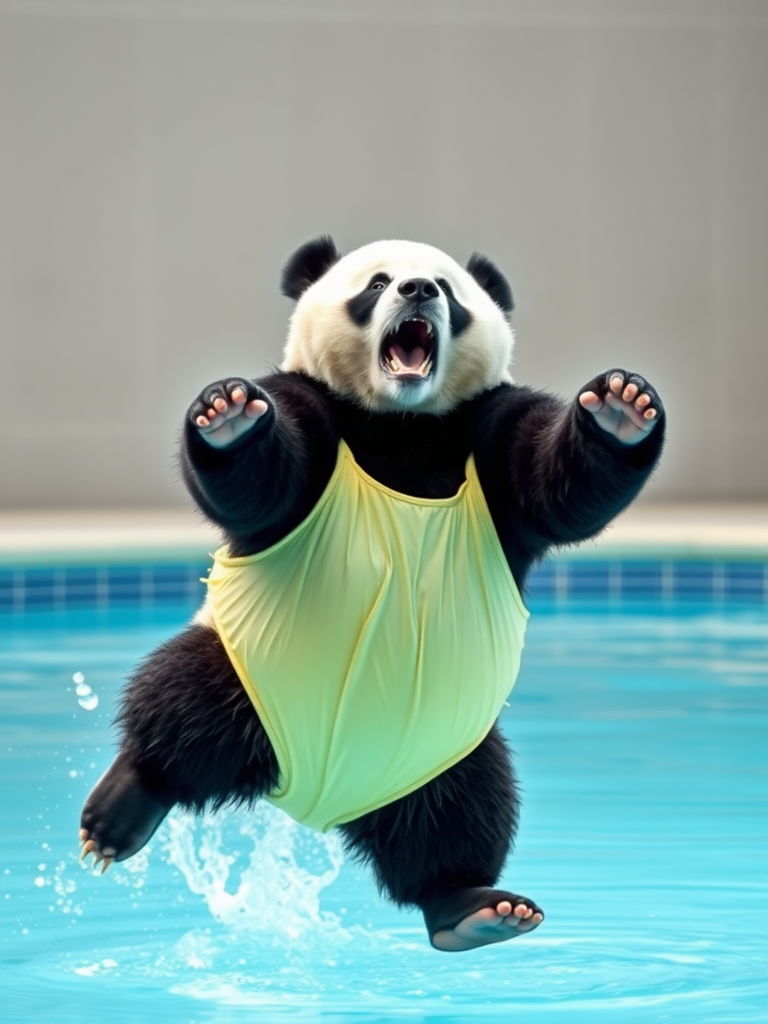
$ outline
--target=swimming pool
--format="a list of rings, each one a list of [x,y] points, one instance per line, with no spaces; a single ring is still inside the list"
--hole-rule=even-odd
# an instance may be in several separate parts
[[[254,814],[226,813],[199,822],[174,814],[142,855],[99,876],[77,862],[77,825],[83,799],[112,758],[114,698],[126,673],[153,645],[177,630],[194,609],[196,566],[14,570],[0,590],[2,629],[2,1002],[0,1020],[14,1022],[206,1022],[273,1021],[506,1020],[557,1022],[766,1022],[768,970],[768,623],[764,567],[591,562],[574,571],[554,563],[536,579],[523,670],[502,721],[515,749],[525,798],[517,849],[502,882],[542,903],[548,918],[535,935],[457,956],[430,949],[419,914],[398,912],[377,896],[366,872],[343,860],[336,839],[306,832],[266,805]]]

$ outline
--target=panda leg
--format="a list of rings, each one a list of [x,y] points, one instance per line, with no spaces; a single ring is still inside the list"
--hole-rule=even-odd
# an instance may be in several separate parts
[[[135,671],[123,696],[119,720],[123,734],[119,755],[91,793],[83,809],[80,834],[84,856],[92,853],[96,861],[125,860],[140,850],[176,803],[199,812],[206,806],[219,807],[226,803],[251,803],[275,787],[278,779],[278,765],[273,749],[251,703],[218,638],[209,626],[194,624],[156,650]]]
[[[371,865],[380,888],[400,905],[416,905],[422,910],[432,946],[441,950],[460,951],[513,938],[532,930],[543,920],[543,913],[532,900],[494,887],[510,851],[518,820],[519,800],[509,750],[497,726],[471,754],[419,790],[387,806],[340,827],[348,850],[358,859]]]

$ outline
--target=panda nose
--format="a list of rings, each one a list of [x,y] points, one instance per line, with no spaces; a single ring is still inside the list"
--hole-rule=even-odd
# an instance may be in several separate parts
[[[437,286],[432,280],[421,278],[415,278],[402,281],[398,286],[398,291],[403,297],[417,301],[424,301],[435,298],[439,295]]]

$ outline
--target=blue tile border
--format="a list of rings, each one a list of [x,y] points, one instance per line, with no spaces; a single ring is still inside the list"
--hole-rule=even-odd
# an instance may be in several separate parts
[[[0,612],[22,613],[33,610],[56,611],[92,608],[103,610],[114,607],[135,606],[145,609],[168,603],[202,604],[204,590],[200,580],[208,571],[208,563],[197,564],[186,563],[163,565],[70,566],[18,568],[0,567]]]
[[[746,562],[726,561],[652,560],[619,559],[613,560],[577,560],[557,559],[542,565],[532,573],[528,584],[526,597],[531,600],[542,599],[572,604],[582,601],[596,601],[620,604],[642,601],[660,601],[664,603],[741,603],[768,605],[768,562],[755,560]]]
[[[525,602],[545,601],[560,606],[596,603],[620,606],[644,601],[718,605],[737,603],[768,607],[768,561],[716,561],[560,558],[549,561],[533,570],[526,587]],[[0,616],[39,611],[96,610],[132,606],[145,610],[172,604],[189,604],[192,609],[204,600],[204,588],[199,579],[207,574],[209,562],[172,564],[82,565],[49,567],[0,567]]]

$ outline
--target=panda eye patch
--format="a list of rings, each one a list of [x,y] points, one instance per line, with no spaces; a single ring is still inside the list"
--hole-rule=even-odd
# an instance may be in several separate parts
[[[450,284],[444,278],[440,278],[435,281],[445,294],[448,303],[451,329],[453,337],[457,337],[468,327],[472,320],[472,317],[468,310],[456,299],[454,292]]]
[[[389,284],[392,280],[388,276],[382,273],[377,273],[371,280],[368,286],[368,290],[373,291],[383,291]]]

